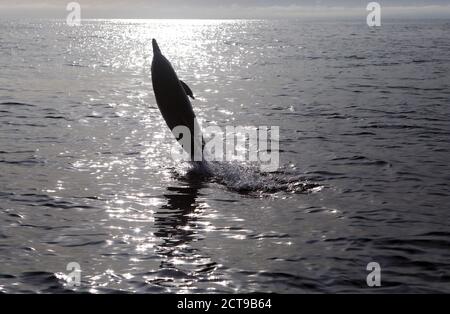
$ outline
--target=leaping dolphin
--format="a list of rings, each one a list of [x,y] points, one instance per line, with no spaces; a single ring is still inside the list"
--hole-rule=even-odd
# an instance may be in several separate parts
[[[199,125],[188,96],[194,99],[192,91],[184,82],[179,79],[170,62],[163,56],[155,39],[152,40],[153,52],[153,57],[151,69],[153,89],[158,107],[168,126],[179,142],[190,156],[191,160],[200,161],[204,159],[202,153],[204,144]],[[185,138],[180,137],[178,131],[174,128],[181,127],[189,128],[190,134],[190,142]]]

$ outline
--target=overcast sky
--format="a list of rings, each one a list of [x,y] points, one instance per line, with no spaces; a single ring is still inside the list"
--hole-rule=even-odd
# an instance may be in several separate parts
[[[311,17],[357,17],[366,14],[366,6],[371,1],[359,0],[146,0],[131,0],[127,1],[121,0],[80,0],[82,18],[230,18]],[[385,0],[380,2],[382,9],[382,14],[386,17],[444,18],[450,18],[450,0]],[[9,16],[25,16],[65,18],[66,14],[66,5],[71,1],[59,0],[16,0],[12,1],[0,0],[0,17]]]

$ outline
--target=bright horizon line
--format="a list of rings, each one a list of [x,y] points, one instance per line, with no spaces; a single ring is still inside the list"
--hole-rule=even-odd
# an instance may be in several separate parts
[[[304,6],[298,5],[276,6],[225,6],[198,7],[185,5],[176,7],[153,5],[130,6],[128,7],[116,6],[81,5],[81,19],[126,19],[133,20],[138,19],[142,20],[155,19],[183,19],[216,20],[221,19],[225,20],[254,19],[299,18],[309,19],[314,18],[322,19],[326,18],[333,19],[352,18],[365,19],[368,13],[364,5],[344,7],[334,6]],[[433,18],[446,19],[450,18],[450,4],[444,5],[402,6],[382,6],[382,18],[428,19]],[[0,5],[0,12],[5,13],[10,17],[28,17],[64,19],[67,15],[66,4],[60,6],[32,5]]]
[[[97,18],[93,17],[87,18],[82,18],[81,21],[105,21],[109,20],[122,21],[146,21],[155,20],[161,21],[168,20],[204,21],[218,21],[222,20],[227,21],[256,21],[279,20],[285,19],[294,20],[299,20],[303,19],[308,20],[313,20],[315,19],[323,21],[328,17],[296,17],[290,16],[288,17],[267,17],[261,18],[243,17],[231,18],[233,17],[213,18],[203,17],[193,18],[184,18],[172,17],[161,18],[151,17],[147,18],[135,17],[120,18],[112,17],[105,17]],[[450,19],[450,17],[387,17],[383,20],[388,22],[410,20],[423,21],[436,20],[445,21]],[[34,20],[32,19],[41,20],[66,21],[66,18],[44,17],[32,17],[25,16],[21,17],[5,17],[7,18],[0,17],[0,20],[4,19],[8,20],[17,18],[21,19]],[[338,20],[354,21],[355,22],[361,20],[360,18],[353,16],[344,17],[336,17],[335,20],[330,20],[330,22]],[[362,20],[365,24],[365,19]]]

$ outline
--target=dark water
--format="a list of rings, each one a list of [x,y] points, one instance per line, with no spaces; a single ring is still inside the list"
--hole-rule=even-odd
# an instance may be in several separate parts
[[[395,292],[450,292],[449,166],[450,138],[450,21],[417,21],[386,23],[379,29],[370,29],[363,23],[321,23],[289,21],[84,21],[81,27],[67,27],[63,21],[30,20],[24,21],[0,20],[0,292],[60,292],[65,291],[162,293],[167,292],[374,292],[366,285],[367,263],[374,261],[381,265],[382,285],[374,291]],[[188,165],[173,162],[168,155],[174,143],[155,104],[150,78],[151,40],[154,36],[182,79],[190,85],[197,97],[194,106],[202,125],[280,125],[280,170],[269,175],[246,163],[214,165],[214,177],[205,179],[191,174]],[[65,279],[67,263],[80,263],[82,285],[71,289]]]

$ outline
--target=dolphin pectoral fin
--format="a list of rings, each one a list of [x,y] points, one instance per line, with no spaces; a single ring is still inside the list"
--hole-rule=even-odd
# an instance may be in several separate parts
[[[187,95],[193,99],[195,99],[195,98],[192,91],[188,85],[181,80],[179,80]]]

